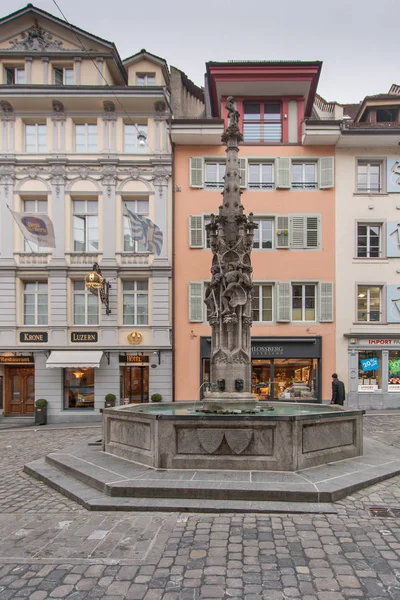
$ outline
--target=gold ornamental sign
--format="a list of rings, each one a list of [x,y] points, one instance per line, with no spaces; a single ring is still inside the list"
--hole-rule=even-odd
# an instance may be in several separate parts
[[[134,331],[132,332],[130,332],[127,336],[128,341],[130,344],[137,345],[141,343],[142,341],[142,334],[138,332]]]

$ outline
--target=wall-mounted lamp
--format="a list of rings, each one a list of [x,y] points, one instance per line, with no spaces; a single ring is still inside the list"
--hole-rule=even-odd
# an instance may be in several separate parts
[[[145,133],[143,131],[139,131],[137,137],[139,145],[139,146],[143,147],[145,146],[147,141],[147,137]]]
[[[369,204],[371,205],[368,205],[368,207],[370,210],[374,209],[374,205],[373,204]]]
[[[151,356],[150,359],[150,366],[153,368],[155,368],[160,365],[161,360],[160,357],[160,350],[156,351],[153,351]]]

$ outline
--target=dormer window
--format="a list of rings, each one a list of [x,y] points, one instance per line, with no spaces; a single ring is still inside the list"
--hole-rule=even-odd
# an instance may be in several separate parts
[[[20,85],[25,83],[25,71],[24,67],[8,67],[5,69],[6,73],[6,81],[7,85]]]
[[[379,122],[394,122],[397,120],[398,112],[399,112],[398,108],[381,108],[376,110],[376,121]]]
[[[282,140],[282,122],[281,107],[280,103],[254,102],[244,102],[243,126],[244,143],[280,143]]]
[[[74,69],[71,67],[62,67],[58,68],[54,68],[54,84],[58,86],[70,85],[74,85]]]
[[[136,76],[136,85],[139,86],[152,86],[156,85],[155,77],[155,73],[137,73]]]

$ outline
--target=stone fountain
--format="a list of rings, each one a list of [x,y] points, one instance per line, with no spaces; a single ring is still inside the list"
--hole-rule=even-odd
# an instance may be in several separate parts
[[[212,278],[204,296],[212,332],[210,391],[205,392],[204,402],[180,402],[132,405],[103,409],[103,450],[108,453],[155,468],[174,469],[271,470],[294,471],[330,462],[362,455],[362,410],[351,411],[335,406],[259,402],[251,392],[251,311],[252,277],[251,254],[255,224],[251,213],[246,217],[241,201],[239,165],[239,144],[242,139],[238,124],[239,117],[234,100],[231,96],[227,101],[228,126],[221,139],[227,146],[226,171],[222,203],[217,216],[212,215],[208,228],[213,256],[211,270]]]

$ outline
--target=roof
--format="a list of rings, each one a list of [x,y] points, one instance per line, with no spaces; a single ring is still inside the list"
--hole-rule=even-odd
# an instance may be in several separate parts
[[[170,75],[167,61],[163,58],[156,55],[150,52],[145,49],[141,49],[140,51],[124,59],[123,62],[124,66],[127,66],[138,61],[143,59],[147,59],[152,62],[157,64],[161,67],[166,81],[169,82],[170,79]]]
[[[50,13],[29,3],[25,7],[1,18],[0,19],[0,26],[19,17],[26,14],[31,13],[41,16],[62,26],[70,29],[78,35],[80,33],[87,37],[97,41],[104,45],[109,46],[119,70],[123,76],[126,83],[127,81],[127,77],[126,72],[123,66],[122,61],[116,46],[113,42],[111,42],[69,23],[66,19],[57,17]]]
[[[206,67],[211,66],[223,66],[236,65],[238,66],[243,65],[247,66],[252,65],[263,65],[268,66],[279,65],[279,66],[296,64],[304,66],[311,65],[322,65],[322,61],[311,61],[289,60],[259,61],[261,60],[230,60],[221,62],[217,61],[209,61],[206,63]]]

